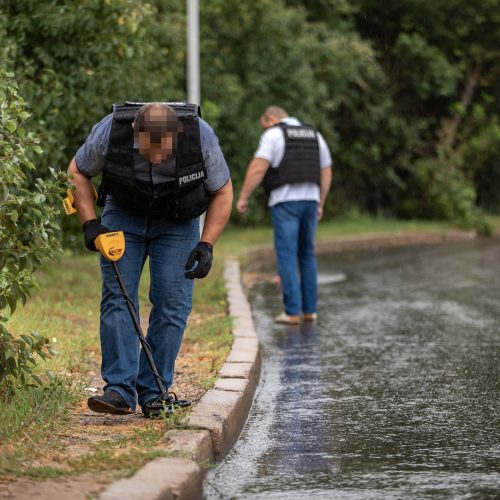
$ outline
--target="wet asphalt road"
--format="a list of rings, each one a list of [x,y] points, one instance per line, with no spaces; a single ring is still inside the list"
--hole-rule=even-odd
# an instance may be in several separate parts
[[[320,307],[318,325],[295,327],[273,325],[272,318],[282,309],[277,286],[266,282],[253,287],[250,298],[264,357],[261,380],[250,416],[237,444],[225,460],[207,475],[205,490],[207,499],[414,499],[427,498],[438,499],[500,498],[500,240],[481,240],[462,244],[398,248],[327,255],[319,258]]]

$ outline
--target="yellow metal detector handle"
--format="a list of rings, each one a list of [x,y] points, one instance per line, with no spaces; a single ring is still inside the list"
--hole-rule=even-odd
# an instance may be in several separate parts
[[[105,233],[98,236],[94,241],[96,247],[107,260],[112,261],[117,261],[123,256],[125,249],[125,239],[123,231],[117,231],[115,232]]]
[[[63,205],[66,215],[70,215],[77,212],[75,205],[75,202],[74,197],[72,191],[68,187],[67,192],[67,197],[63,199]],[[96,189],[94,185],[92,185],[92,186],[94,197],[97,201],[98,195]]]

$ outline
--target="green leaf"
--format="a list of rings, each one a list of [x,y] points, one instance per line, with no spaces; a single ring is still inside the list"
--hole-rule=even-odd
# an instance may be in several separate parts
[[[9,121],[6,121],[5,125],[7,129],[10,133],[14,133],[15,132],[17,128],[17,124],[16,122],[12,120],[7,120]]]
[[[15,298],[13,297],[9,297],[7,298],[7,302],[8,302],[11,314],[15,314],[14,313],[17,307],[17,302]]]
[[[41,204],[45,202],[46,200],[46,196],[42,193],[36,193],[34,197],[34,203],[39,204]]]
[[[6,369],[7,373],[13,373],[16,371],[17,367],[16,359],[13,357],[8,358],[6,364]]]

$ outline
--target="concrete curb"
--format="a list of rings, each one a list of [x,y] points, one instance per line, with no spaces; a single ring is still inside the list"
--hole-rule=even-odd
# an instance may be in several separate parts
[[[130,478],[120,480],[112,484],[97,497],[100,500],[116,500],[126,498],[133,500],[192,500],[203,499],[203,464],[222,459],[229,451],[239,436],[248,415],[259,378],[261,361],[259,343],[253,322],[250,307],[242,288],[239,262],[230,258],[225,264],[224,276],[226,284],[230,314],[233,320],[233,344],[227,359],[219,373],[219,378],[213,389],[206,392],[190,413],[187,420],[188,429],[169,431],[166,436],[169,443],[165,450],[183,458],[164,457],[155,459],[143,467]]]
[[[201,498],[203,474],[200,468],[196,462],[189,460],[173,458],[157,458],[142,468],[130,479],[125,479],[115,482],[98,497],[103,500],[127,499],[154,500],[194,499]]]

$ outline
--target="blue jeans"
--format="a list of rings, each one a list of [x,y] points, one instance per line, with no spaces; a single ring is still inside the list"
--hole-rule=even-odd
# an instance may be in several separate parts
[[[187,319],[192,307],[193,281],[184,277],[184,268],[187,258],[199,239],[199,218],[178,223],[142,214],[128,212],[108,198],[102,214],[102,224],[113,231],[124,230],[126,243],[124,255],[117,263],[127,291],[139,312],[138,288],[143,267],[148,256],[150,269],[150,284],[149,297],[152,304],[147,335],[158,371],[169,387],[173,381],[174,365],[181,343]],[[120,393],[133,410],[136,406],[136,399],[140,405],[160,394],[140,347],[128,309],[119,288],[110,262],[101,257],[102,287],[100,330],[102,358],[101,374],[106,383],[105,389],[112,389]]]
[[[301,310],[304,314],[316,313],[317,303],[317,266],[314,251],[314,241],[317,224],[317,201],[290,201],[280,203],[271,207],[271,213],[274,232],[274,242],[277,259],[278,271],[281,281],[282,290],[285,312],[290,315],[299,315]]]

